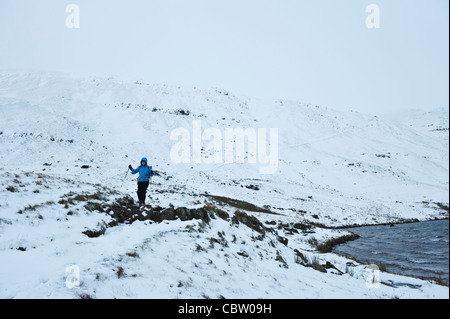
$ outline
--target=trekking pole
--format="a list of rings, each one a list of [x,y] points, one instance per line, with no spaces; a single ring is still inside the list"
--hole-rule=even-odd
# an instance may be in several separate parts
[[[125,180],[128,174],[129,169],[127,169],[126,173],[122,181],[119,191],[121,191]]]

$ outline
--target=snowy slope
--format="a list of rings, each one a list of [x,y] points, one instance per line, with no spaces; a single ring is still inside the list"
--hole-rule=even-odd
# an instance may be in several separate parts
[[[438,202],[448,206],[448,126],[448,110],[440,109],[429,113],[413,112],[383,118],[290,101],[266,101],[234,94],[218,88],[188,88],[139,82],[125,82],[111,78],[89,78],[64,74],[2,71],[0,75],[0,217],[1,259],[10,261],[0,266],[0,296],[5,297],[168,297],[275,297],[279,298],[326,297],[448,297],[448,289],[424,281],[386,274],[384,279],[411,283],[394,288],[384,285],[379,289],[366,288],[364,265],[347,266],[348,260],[334,255],[317,253],[311,243],[342,235],[343,231],[314,227],[314,232],[291,233],[288,245],[281,244],[276,234],[286,238],[286,228],[277,227],[260,242],[251,229],[218,218],[205,226],[199,221],[168,221],[158,224],[145,221],[110,228],[99,238],[88,238],[81,232],[111,219],[107,214],[89,211],[81,204],[69,208],[57,203],[70,193],[105,192],[111,202],[120,195],[135,195],[135,177],[126,174],[128,164],[136,166],[143,155],[159,173],[148,190],[152,206],[199,207],[206,201],[221,207],[232,215],[237,208],[206,196],[210,194],[247,202],[275,213],[247,211],[263,222],[288,223],[312,223],[335,227],[344,225],[394,222],[448,217],[448,212],[439,208]],[[173,142],[169,134],[176,128],[185,128],[192,132],[194,120],[201,120],[202,128],[216,128],[223,132],[228,128],[278,128],[278,171],[271,175],[259,174],[260,163],[176,164],[169,157]],[[323,273],[300,264],[294,249],[302,252],[310,262],[330,262],[346,274]],[[70,289],[65,286],[66,267],[75,263],[81,270],[82,287]],[[228,245],[210,245],[220,232]],[[116,274],[120,266],[126,275]]]

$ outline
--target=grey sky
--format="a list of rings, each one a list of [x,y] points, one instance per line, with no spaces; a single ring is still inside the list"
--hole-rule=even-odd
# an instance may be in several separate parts
[[[217,86],[239,94],[275,99],[290,99],[342,109],[354,109],[373,114],[410,108],[449,107],[449,34],[449,2],[445,0],[386,0],[382,1],[340,0],[126,0],[71,0],[0,0],[0,69],[34,69],[70,71],[101,75],[114,75],[129,79],[185,85]],[[372,3],[379,5],[381,29],[368,29],[365,24],[367,5]],[[65,22],[67,15],[65,8],[72,2],[80,7],[80,29],[67,29]]]

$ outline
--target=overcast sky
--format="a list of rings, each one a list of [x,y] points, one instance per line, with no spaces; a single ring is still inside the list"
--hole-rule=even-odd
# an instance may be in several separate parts
[[[238,94],[271,99],[289,99],[341,109],[354,109],[371,114],[414,108],[428,109],[449,106],[449,4],[447,0],[252,0],[73,0],[0,0],[0,68],[68,71],[102,75],[113,75],[127,79],[183,85],[212,86],[224,88]],[[76,3],[80,9],[80,29],[69,29],[66,25],[66,5]],[[369,29],[366,25],[366,6],[373,3],[380,8],[380,28]]]

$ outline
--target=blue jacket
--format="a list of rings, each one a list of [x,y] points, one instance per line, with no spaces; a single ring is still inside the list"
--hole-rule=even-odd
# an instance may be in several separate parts
[[[132,175],[133,174],[135,174],[139,172],[138,182],[147,182],[152,175],[152,170],[151,166],[148,166],[147,163],[147,158],[143,157],[140,162],[144,161],[145,163],[145,165],[143,166],[141,165],[135,169],[131,168]]]

